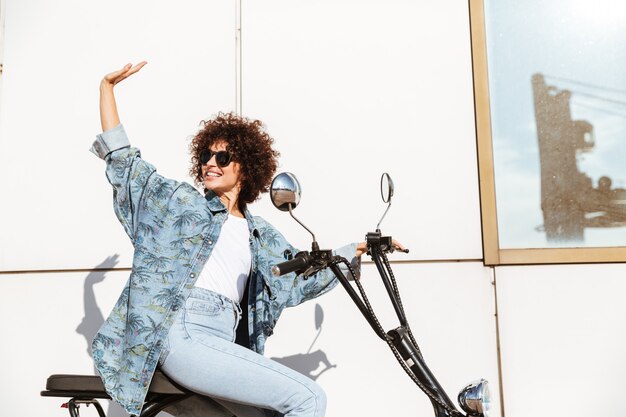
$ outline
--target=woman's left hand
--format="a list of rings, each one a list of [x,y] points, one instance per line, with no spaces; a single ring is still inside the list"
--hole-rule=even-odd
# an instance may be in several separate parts
[[[356,245],[358,246],[357,247],[356,256],[359,257],[366,253],[367,253],[367,246],[366,242],[361,242]],[[392,243],[394,250],[398,250],[405,251],[406,249],[403,245],[394,239],[393,238]]]

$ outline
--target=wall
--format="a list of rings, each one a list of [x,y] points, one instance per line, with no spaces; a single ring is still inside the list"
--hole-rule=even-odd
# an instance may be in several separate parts
[[[110,310],[127,275],[133,250],[114,215],[102,162],[87,151],[99,127],[97,105],[99,78],[127,62],[150,61],[141,72],[119,86],[117,95],[122,119],[134,145],[167,176],[188,180],[186,146],[201,120],[221,111],[242,110],[244,114],[265,121],[282,155],[280,169],[296,173],[303,186],[303,200],[296,214],[315,232],[322,246],[333,247],[362,237],[375,226],[384,210],[378,191],[380,173],[389,171],[396,185],[396,196],[382,229],[410,247],[411,253],[392,256],[409,321],[430,367],[452,397],[465,383],[483,376],[491,381],[495,399],[494,415],[500,415],[501,393],[506,416],[567,414],[580,417],[601,410],[604,416],[619,415],[617,393],[626,389],[620,349],[624,344],[624,313],[619,297],[625,265],[485,268],[482,259],[468,16],[466,2],[353,1],[249,0],[221,2],[158,2],[6,0],[4,59],[0,108],[0,175],[4,195],[0,225],[0,325],[5,335],[0,351],[3,414],[26,413],[36,415],[62,415],[61,400],[38,397],[51,373],[93,373],[86,342]],[[286,361],[302,354],[301,371],[316,378],[329,394],[328,416],[430,415],[429,400],[410,382],[382,341],[376,337],[341,288],[318,300],[286,312],[269,342],[266,355]],[[307,233],[263,198],[252,209],[277,226],[296,245],[305,249],[311,242]],[[364,265],[364,282],[387,329],[396,326],[372,264]],[[571,393],[582,389],[604,401],[571,401]],[[315,309],[323,311],[322,329],[315,329]],[[498,340],[501,348],[502,373],[498,368]],[[240,24],[241,44],[235,41]]]

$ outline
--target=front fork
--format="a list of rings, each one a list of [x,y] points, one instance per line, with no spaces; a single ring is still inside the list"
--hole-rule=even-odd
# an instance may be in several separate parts
[[[385,341],[389,339],[416,378],[426,389],[434,409],[436,417],[456,417],[464,415],[458,411],[426,364],[418,349],[414,344],[409,336],[408,325],[401,302],[391,281],[387,267],[382,260],[384,251],[391,247],[392,243],[391,237],[380,237],[380,231],[376,233],[368,233],[368,252],[376,265],[400,322],[400,327],[385,333],[373,312],[369,303],[364,301],[350,283],[336,262],[331,263],[329,267],[345,289],[364,317],[378,336]]]
[[[436,379],[428,367],[420,354],[408,336],[408,332],[405,327],[401,326],[388,332],[393,344],[396,348],[413,373],[422,384],[428,388],[430,392],[454,411],[456,408]],[[430,397],[430,399],[437,417],[452,417],[452,414]]]

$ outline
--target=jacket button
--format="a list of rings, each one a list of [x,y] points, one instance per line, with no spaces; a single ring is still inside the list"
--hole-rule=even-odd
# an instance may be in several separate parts
[[[212,245],[213,243],[213,241],[212,240],[208,240],[207,243],[208,245]]]
[[[196,274],[194,273],[190,273],[190,278],[195,278]]]

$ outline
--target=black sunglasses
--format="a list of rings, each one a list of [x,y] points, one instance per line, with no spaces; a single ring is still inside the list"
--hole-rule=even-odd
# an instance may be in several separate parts
[[[225,167],[229,165],[232,159],[232,156],[230,152],[224,150],[218,151],[207,150],[203,150],[200,154],[200,162],[202,166],[208,163],[215,154],[216,165],[220,167]]]

